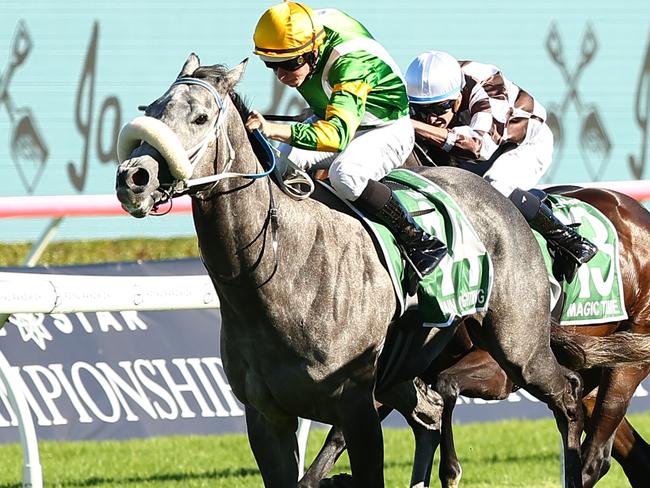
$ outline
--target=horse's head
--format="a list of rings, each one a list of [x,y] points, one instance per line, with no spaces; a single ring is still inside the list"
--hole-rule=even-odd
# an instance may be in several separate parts
[[[184,188],[185,182],[213,174],[217,147],[216,140],[227,119],[235,112],[228,94],[242,77],[246,66],[246,60],[230,71],[219,65],[200,67],[199,57],[192,53],[186,61],[178,77],[166,92],[146,108],[144,116],[138,117],[125,125],[120,134],[118,145],[118,165],[116,181],[116,194],[124,209],[136,217],[144,217],[159,205]]]

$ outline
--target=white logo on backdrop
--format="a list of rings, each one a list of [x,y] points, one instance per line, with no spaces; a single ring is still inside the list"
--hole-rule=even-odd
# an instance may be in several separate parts
[[[53,338],[51,334],[45,326],[44,322],[45,314],[41,313],[23,313],[21,314],[16,314],[9,317],[8,321],[16,326],[20,334],[23,341],[27,342],[31,340],[42,350],[46,350],[46,341],[52,341]]]
[[[109,312],[96,312],[91,314],[80,312],[69,314],[18,313],[10,316],[7,322],[16,326],[24,343],[32,341],[42,350],[46,350],[48,342],[55,340],[50,330],[64,334],[69,334],[80,329],[87,333],[131,332],[147,330],[148,326],[139,316],[137,311],[122,311],[116,314]],[[2,329],[2,335],[6,335],[6,329]],[[93,321],[88,317],[94,317]]]

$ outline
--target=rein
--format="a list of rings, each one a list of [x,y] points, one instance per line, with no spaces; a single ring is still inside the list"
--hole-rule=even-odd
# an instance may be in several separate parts
[[[221,173],[199,178],[189,178],[182,180],[174,181],[166,194],[171,202],[172,197],[188,194],[193,198],[205,201],[210,199],[218,182],[225,179],[238,177],[254,181],[263,178],[267,178],[269,193],[269,208],[263,229],[250,244],[237,252],[243,251],[261,236],[264,242],[258,258],[250,267],[231,277],[221,275],[217,273],[212,273],[215,278],[224,283],[231,284],[241,279],[246,275],[251,273],[260,263],[265,250],[267,230],[270,224],[274,267],[268,278],[258,286],[258,288],[267,283],[275,274],[279,266],[278,249],[278,224],[277,209],[273,195],[272,182],[269,176],[276,170],[276,158],[271,146],[260,131],[256,129],[253,134],[268,156],[270,163],[269,168],[260,173],[243,173],[227,171],[235,160],[235,152],[226,130],[222,132],[228,148],[228,156],[224,169]],[[228,107],[227,103],[211,84],[201,79],[189,77],[184,77],[176,80],[170,88],[176,85],[184,84],[201,86],[209,91],[213,96],[219,109],[219,113],[212,128],[199,143],[187,151],[192,167],[203,157],[208,146],[216,142],[219,137]],[[212,185],[206,190],[192,191],[192,189]]]

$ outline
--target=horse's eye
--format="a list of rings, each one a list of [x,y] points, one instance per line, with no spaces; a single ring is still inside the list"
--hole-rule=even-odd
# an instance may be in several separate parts
[[[206,123],[208,119],[208,116],[205,114],[201,114],[192,122],[198,125],[202,125]]]

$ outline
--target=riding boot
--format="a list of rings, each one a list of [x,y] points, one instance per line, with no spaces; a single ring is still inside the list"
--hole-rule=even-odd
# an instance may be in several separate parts
[[[532,228],[540,233],[546,239],[557,245],[560,249],[569,255],[578,265],[582,265],[594,257],[598,250],[596,246],[586,239],[581,236],[571,227],[564,224],[555,217],[549,207],[545,204],[541,202],[537,215],[529,222]]]
[[[528,222],[530,226],[541,234],[545,239],[559,248],[559,252],[554,259],[554,275],[559,279],[563,279],[567,282],[572,282],[578,267],[593,258],[598,249],[590,242],[575,232],[573,228],[564,224],[555,217],[549,207],[543,202],[547,195],[542,191],[536,190],[526,191],[516,187],[509,197]]]
[[[424,231],[391,192],[390,199],[372,216],[388,227],[395,237],[399,245],[403,247],[408,258],[416,269],[420,279],[432,272],[448,252],[445,244],[437,238]]]

